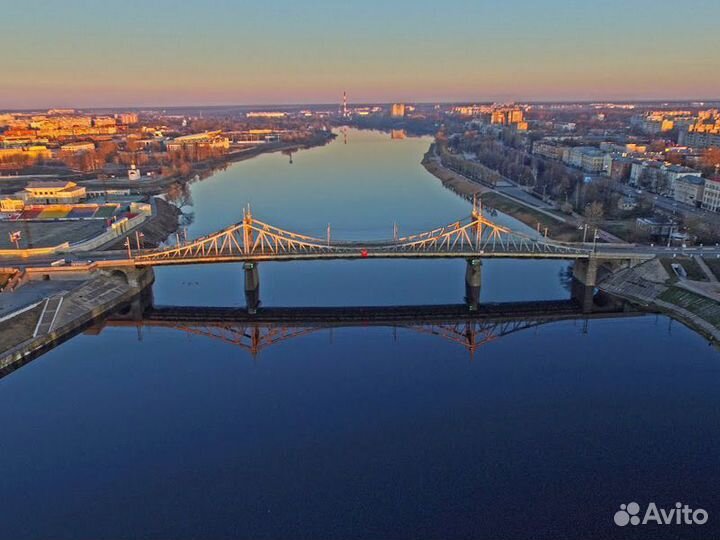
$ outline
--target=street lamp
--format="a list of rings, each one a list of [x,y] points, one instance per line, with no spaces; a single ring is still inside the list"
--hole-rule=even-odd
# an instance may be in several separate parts
[[[597,247],[597,240],[599,236],[597,226],[594,230],[593,239],[593,251],[595,254]]]

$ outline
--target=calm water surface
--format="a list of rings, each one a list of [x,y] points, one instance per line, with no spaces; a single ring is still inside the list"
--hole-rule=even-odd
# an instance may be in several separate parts
[[[172,329],[105,328],[99,335],[80,335],[0,381],[0,405],[4,412],[0,442],[1,538],[716,538],[720,536],[720,397],[720,355],[699,336],[664,317],[648,317],[551,323],[490,340],[471,356],[465,346],[418,328],[353,328],[315,331],[263,348],[256,357],[237,345]],[[429,139],[391,140],[387,134],[352,131],[327,146],[286,156],[268,154],[239,164],[191,186],[195,221],[188,229],[190,238],[212,232],[239,220],[247,202],[257,219],[292,230],[324,236],[328,222],[334,238],[387,238],[397,221],[401,233],[418,232],[469,215],[470,205],[444,188],[419,165]],[[463,261],[337,261],[261,264],[261,297],[265,306],[460,303],[464,295]],[[156,305],[243,306],[242,271],[236,264],[159,269],[154,291]],[[484,264],[482,300],[501,301],[567,298],[561,262],[490,261]],[[703,527],[651,526],[618,528],[611,519],[621,503],[673,505],[677,501],[707,509],[711,520]],[[522,229],[511,217],[497,216],[498,221]]]

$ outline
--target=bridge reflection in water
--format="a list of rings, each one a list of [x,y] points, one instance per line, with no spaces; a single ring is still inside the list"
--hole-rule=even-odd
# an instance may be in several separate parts
[[[617,299],[606,297],[590,311],[575,299],[564,300],[479,304],[472,310],[465,304],[394,306],[328,307],[285,307],[259,308],[253,313],[248,313],[247,308],[178,306],[157,307],[153,305],[151,295],[147,294],[125,311],[97,324],[88,333],[100,333],[104,327],[137,327],[139,339],[142,339],[142,329],[148,327],[168,328],[220,341],[240,348],[255,356],[272,345],[327,329],[347,327],[385,327],[408,330],[441,338],[466,348],[472,356],[484,345],[511,334],[557,321],[577,320],[582,322],[582,331],[587,332],[589,319],[637,316],[644,313]]]

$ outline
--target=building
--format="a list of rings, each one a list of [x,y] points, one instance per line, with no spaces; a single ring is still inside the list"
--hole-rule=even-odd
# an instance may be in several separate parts
[[[637,208],[639,204],[636,198],[627,196],[619,199],[617,205],[618,209],[624,211],[631,211]]]
[[[677,165],[664,165],[663,167],[665,175],[671,189],[675,182],[680,178],[686,176],[694,176],[701,177],[702,172],[694,170],[690,168]]]
[[[672,221],[664,221],[654,218],[636,218],[636,224],[640,229],[653,236],[660,238],[667,237],[673,233],[677,228],[677,224]]]
[[[115,126],[117,122],[115,118],[106,116],[99,116],[93,118],[93,127],[104,127]]]
[[[699,176],[688,175],[678,178],[673,185],[673,199],[681,203],[699,207],[703,201],[703,197],[705,180]]]
[[[130,125],[137,124],[139,120],[137,113],[122,113],[116,116],[120,124],[126,125]]]
[[[29,161],[34,161],[38,159],[48,159],[52,157],[52,153],[46,146],[40,145],[27,146],[10,148],[0,148],[0,163],[9,161],[12,162],[25,158]]]
[[[708,210],[716,212],[720,212],[720,177],[715,177],[711,179],[705,179],[702,203],[702,208]]]
[[[720,147],[720,130],[716,133],[710,132],[696,132],[691,131],[687,132],[682,132],[678,142],[681,144],[696,148]]]
[[[21,199],[6,198],[4,199],[0,199],[0,212],[8,213],[12,213],[21,212],[24,208],[24,201]]]
[[[550,159],[562,160],[563,154],[567,147],[549,142],[538,141],[533,144],[532,153]]]
[[[133,163],[128,170],[128,179],[133,181],[142,179],[141,178],[141,174],[140,170],[136,167],[134,163]]]
[[[566,156],[563,156],[563,160],[570,165],[582,169],[586,172],[593,173],[597,173],[604,170],[605,158],[605,154],[601,151],[594,147],[582,146],[570,148]]]
[[[523,110],[517,107],[502,107],[493,109],[490,116],[491,124],[494,124],[506,126],[512,126],[521,131],[527,131],[528,125],[525,119]]]
[[[65,144],[60,147],[60,151],[63,153],[71,153],[73,154],[83,152],[89,152],[95,150],[95,146],[93,142],[74,142]]]
[[[655,185],[662,171],[662,163],[654,160],[634,160],[631,166],[630,177],[630,184],[636,186],[644,184],[644,187],[653,186]]]
[[[710,109],[712,110],[700,111],[695,122],[687,126],[686,130],[681,130],[679,138],[679,144],[700,148],[705,148],[713,146],[720,146],[720,112],[716,109]]]
[[[402,103],[395,103],[392,105],[391,112],[391,116],[395,118],[397,118],[404,117],[406,112],[406,108],[404,104]]]
[[[598,173],[604,171],[605,155],[602,151],[595,149],[583,151],[582,153],[581,160],[581,167],[585,172],[592,173]]]
[[[28,184],[23,191],[16,194],[18,196],[28,204],[65,204],[81,202],[86,196],[86,191],[84,187],[79,186],[73,182],[67,181],[33,181]]]
[[[246,115],[247,118],[283,118],[287,117],[287,113],[278,111],[256,111],[252,112],[247,112]]]
[[[182,136],[176,138],[166,144],[168,152],[179,152],[185,150],[191,151],[204,150],[227,150],[230,146],[230,141],[228,137],[222,135],[222,131],[214,131]]]
[[[607,154],[605,158],[604,170],[606,175],[611,178],[618,181],[624,182],[629,179],[633,161],[632,159],[622,156]]]

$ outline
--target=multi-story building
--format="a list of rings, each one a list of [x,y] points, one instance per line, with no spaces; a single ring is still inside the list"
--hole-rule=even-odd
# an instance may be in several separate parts
[[[671,188],[674,184],[680,177],[689,176],[694,176],[701,177],[702,173],[699,171],[694,170],[690,168],[677,165],[663,165],[663,171],[668,181]]]
[[[139,119],[137,113],[121,113],[116,117],[120,124],[127,125],[132,125],[138,123]]]
[[[657,183],[662,173],[662,163],[658,161],[642,159],[644,160],[634,160],[631,166],[630,177],[630,185],[637,186],[643,183],[645,187],[653,188]]]
[[[679,178],[673,183],[673,197],[676,201],[693,206],[698,206],[702,205],[705,180],[699,176],[687,175]]]
[[[700,148],[704,148],[714,146],[720,146],[720,112],[716,109],[710,109],[712,110],[700,111],[696,120],[685,129],[680,132],[679,140],[679,144]]]
[[[702,208],[712,211],[720,212],[720,177],[714,177],[713,179],[705,179],[705,181],[702,202]]]
[[[521,131],[527,130],[528,125],[524,117],[524,111],[518,107],[501,107],[499,108],[494,108],[491,113],[490,119],[492,124],[508,126],[512,126]]]
[[[676,125],[689,123],[692,119],[692,113],[689,111],[683,111],[656,111],[650,112],[643,116],[634,117],[631,121],[633,125],[639,127],[642,131],[651,135],[655,135],[672,130]]]
[[[581,162],[581,167],[585,172],[592,173],[598,173],[604,171],[605,158],[605,154],[601,151],[597,149],[591,149],[593,150],[588,150],[582,153]]]
[[[166,144],[167,152],[176,152],[184,150],[227,150],[230,146],[230,142],[228,137],[222,135],[222,131],[214,131],[182,136],[176,138]]]
[[[95,150],[95,144],[92,142],[74,142],[65,144],[60,147],[60,151],[63,153],[71,153],[73,154],[83,152],[89,152]]]
[[[605,156],[604,171],[607,176],[615,180],[623,182],[628,180],[630,176],[630,173],[633,162],[631,158],[616,154],[608,154]]]
[[[532,151],[534,154],[551,159],[562,160],[564,151],[567,150],[567,147],[550,142],[538,141],[533,144]]]
[[[595,147],[583,146],[570,148],[564,161],[570,165],[582,169],[587,172],[594,173],[600,172],[604,169],[605,159],[605,154]]]
[[[50,159],[52,156],[52,152],[46,146],[40,145],[31,145],[27,146],[6,148],[0,148],[0,163],[7,161],[14,161],[18,159],[27,158],[30,162],[39,159]]]
[[[117,122],[115,118],[107,116],[99,116],[93,118],[93,127],[104,127],[115,126]]]
[[[404,117],[406,112],[406,108],[404,104],[402,103],[395,103],[392,105],[391,112],[391,116],[395,118]]]
[[[682,132],[679,139],[681,144],[696,148],[720,147],[720,130],[717,132],[693,132],[695,131]]]
[[[246,115],[247,118],[284,118],[288,116],[287,112],[275,111],[255,111],[251,112],[247,112]]]

